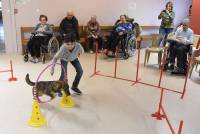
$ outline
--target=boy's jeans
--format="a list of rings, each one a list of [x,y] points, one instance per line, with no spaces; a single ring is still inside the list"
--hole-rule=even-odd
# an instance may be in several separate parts
[[[76,71],[76,75],[73,83],[72,88],[77,88],[79,84],[81,78],[83,74],[83,70],[81,65],[78,59],[79,58],[75,59],[75,60],[70,62],[74,67]],[[64,68],[66,70],[64,70],[61,68],[62,69],[60,79],[58,80],[64,80],[65,78],[65,73],[67,73],[67,68],[68,62],[64,60],[61,60],[61,64]]]

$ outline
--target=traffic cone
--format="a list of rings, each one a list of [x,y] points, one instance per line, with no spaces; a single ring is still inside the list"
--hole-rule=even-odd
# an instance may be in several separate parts
[[[32,115],[29,121],[28,120],[28,125],[32,127],[41,127],[46,124],[46,120],[42,114],[40,109],[39,104],[37,100],[34,100],[34,103],[32,109]]]
[[[64,94],[60,102],[60,107],[65,108],[70,108],[74,107],[75,104],[74,103],[71,96],[67,96]]]

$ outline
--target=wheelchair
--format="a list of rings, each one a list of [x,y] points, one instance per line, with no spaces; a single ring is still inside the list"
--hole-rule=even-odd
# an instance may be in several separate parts
[[[135,22],[134,24],[133,21],[135,19],[132,19],[129,21],[132,25],[132,31],[124,33],[124,36],[121,37],[118,45],[120,45],[118,46],[122,48],[120,49],[119,50],[119,58],[128,59],[130,57],[134,56],[137,49],[137,39],[136,39],[141,33],[141,29],[138,23]]]
[[[189,65],[188,66],[189,62],[189,57],[193,56],[192,55],[193,49],[192,44],[188,44],[187,48],[188,46],[187,56],[184,62],[185,62],[184,68],[182,68],[186,71]],[[164,65],[164,69],[163,67],[164,71],[170,70],[169,66],[170,60],[170,55],[169,46],[166,46],[165,49],[167,49],[166,52],[166,60]],[[171,70],[171,74],[177,75],[175,74],[181,74],[186,75],[186,72],[180,73],[179,73],[175,71],[176,72],[172,71]],[[171,41],[167,40],[165,40],[169,43]],[[176,66],[175,67],[176,69]]]
[[[59,49],[60,45],[59,41],[55,35],[48,35],[47,39],[48,41],[47,40],[48,44],[47,45],[43,44],[41,46],[40,50],[41,54],[41,58],[43,63],[44,64],[46,60],[46,54],[48,54],[49,59],[52,59]],[[29,53],[28,48],[26,48],[24,58],[24,62],[28,62],[29,60]],[[29,42],[35,35],[33,34],[30,39]]]
[[[123,35],[125,36],[121,36],[118,44],[119,49],[118,53],[118,57],[124,59],[128,59],[128,58],[133,56],[135,54],[137,47],[136,48],[137,44],[135,34],[132,30],[131,32],[127,32]]]

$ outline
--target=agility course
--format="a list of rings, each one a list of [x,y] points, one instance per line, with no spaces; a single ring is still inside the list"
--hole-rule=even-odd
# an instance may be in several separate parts
[[[18,78],[14,77],[14,72],[12,60],[10,60],[10,68],[6,70],[0,70],[0,73],[10,73],[11,75],[11,77],[7,80],[11,82],[13,81],[17,81],[17,79]]]
[[[163,99],[164,91],[168,91],[173,93],[181,95],[181,97],[179,98],[183,99],[185,95],[186,91],[187,84],[189,71],[190,69],[191,59],[189,59],[189,61],[186,75],[183,86],[182,92],[172,89],[167,88],[162,86],[163,71],[166,60],[166,48],[165,48],[163,53],[164,53],[161,64],[159,78],[158,84],[156,85],[145,82],[142,81],[140,77],[139,79],[140,63],[140,53],[141,49],[139,44],[138,50],[137,61],[136,70],[136,74],[135,79],[130,79],[124,78],[117,76],[118,60],[118,47],[116,47],[115,56],[114,71],[113,75],[106,75],[102,73],[101,72],[101,71],[97,69],[98,59],[98,44],[96,44],[96,50],[94,62],[94,71],[92,75],[89,77],[91,78],[95,76],[99,76],[126,81],[132,83],[131,86],[133,86],[137,84],[140,84],[156,88],[157,89],[161,90],[161,93],[160,98],[158,111],[157,111],[151,115],[152,117],[158,119],[156,120],[160,120],[165,119],[169,127],[172,134],[176,134],[176,132],[173,127],[165,110],[162,104]],[[179,130],[178,129],[178,134],[181,134],[183,127],[183,121],[180,121]]]
[[[40,74],[39,74],[37,78],[36,83],[32,90],[33,94],[33,99],[32,114],[29,120],[28,121],[28,125],[32,127],[41,127],[45,125],[46,123],[47,125],[47,121],[43,115],[40,109],[39,103],[46,103],[51,101],[54,99],[48,99],[50,100],[43,101],[39,96],[38,90],[36,90],[37,84],[40,79],[40,78],[45,71],[49,68],[55,64],[51,64],[49,65],[42,70]],[[63,108],[73,108],[75,105],[71,97],[72,96],[67,96],[64,94],[60,102],[60,107]],[[64,70],[65,74],[65,79],[67,79],[67,73],[66,73],[64,68],[60,63],[56,63],[56,65],[62,66],[60,67]]]

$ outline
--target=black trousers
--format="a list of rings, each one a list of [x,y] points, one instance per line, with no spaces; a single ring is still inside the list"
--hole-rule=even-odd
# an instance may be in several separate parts
[[[40,57],[40,53],[42,49],[42,53],[47,53],[48,51],[48,47],[47,49],[48,45],[48,42],[50,38],[49,36],[33,36],[29,41],[27,47],[28,47],[28,51],[29,51],[32,57],[36,57],[38,58]]]
[[[119,41],[123,40],[124,39],[125,40],[127,35],[126,34],[120,35],[117,33],[112,33],[110,36],[108,46],[108,50],[113,50],[111,51],[115,52],[116,48],[119,43]]]
[[[97,47],[94,46],[94,42],[97,42],[98,44],[98,48],[101,49],[102,49],[102,38],[100,37],[96,38],[90,37],[88,38],[89,48],[89,49],[95,51],[96,49],[95,48]]]
[[[182,69],[186,69],[187,65],[187,53],[188,53],[190,49],[190,45],[185,45],[181,43],[175,41],[171,41],[170,44],[169,50],[170,54],[170,62],[171,64],[175,64],[175,59],[177,56],[177,67]]]

